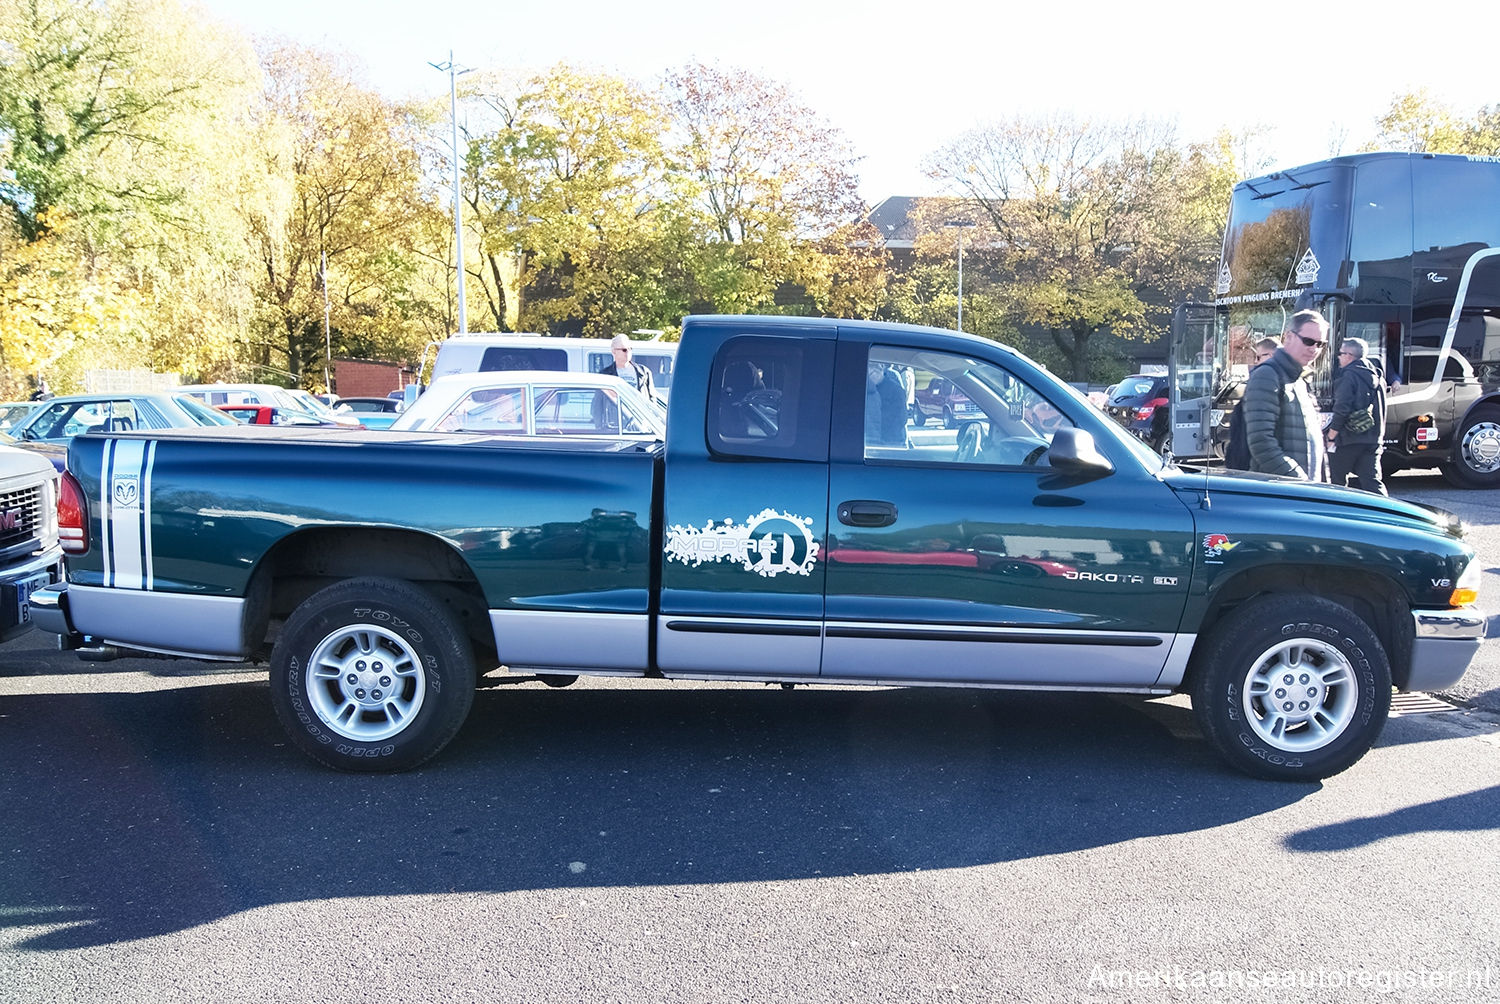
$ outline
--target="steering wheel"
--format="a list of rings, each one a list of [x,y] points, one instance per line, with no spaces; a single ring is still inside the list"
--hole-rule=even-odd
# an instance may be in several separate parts
[[[970,422],[965,424],[959,432],[954,462],[969,463],[977,460],[984,447],[983,436],[983,430],[978,422]]]

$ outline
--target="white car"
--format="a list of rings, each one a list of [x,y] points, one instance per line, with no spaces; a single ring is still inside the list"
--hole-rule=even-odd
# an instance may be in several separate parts
[[[549,371],[498,371],[438,377],[391,425],[392,430],[466,431],[518,436],[551,436],[665,439],[665,415],[631,384],[611,375]]]
[[[56,512],[58,475],[47,458],[0,444],[0,641],[8,640],[31,627],[30,597],[35,590],[59,581],[62,576],[62,561]]]

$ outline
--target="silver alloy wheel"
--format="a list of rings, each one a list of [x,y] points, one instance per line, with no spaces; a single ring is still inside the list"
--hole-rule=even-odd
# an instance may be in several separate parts
[[[1315,639],[1301,638],[1278,643],[1256,659],[1247,675],[1241,701],[1248,725],[1262,739],[1282,751],[1303,752],[1321,749],[1342,734],[1354,717],[1359,700],[1358,684],[1351,665],[1339,648]]]
[[[1477,474],[1492,474],[1500,469],[1500,425],[1493,421],[1484,420],[1475,423],[1464,431],[1460,447],[1460,455],[1464,465]]]
[[[317,644],[308,661],[305,681],[312,708],[322,722],[335,733],[352,741],[375,742],[403,732],[420,710],[426,696],[426,673],[417,654],[403,639],[386,628],[372,624],[354,624],[340,627]]]

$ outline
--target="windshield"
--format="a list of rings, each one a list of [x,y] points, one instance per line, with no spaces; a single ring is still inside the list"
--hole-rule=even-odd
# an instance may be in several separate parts
[[[1324,308],[1323,294],[1349,285],[1349,211],[1353,173],[1349,165],[1326,164],[1315,167],[1293,169],[1242,182],[1234,189],[1216,290],[1216,303],[1227,314],[1217,330],[1218,345],[1205,345],[1201,360],[1206,365],[1216,356],[1225,363],[1224,380],[1241,384],[1256,361],[1255,344],[1264,337],[1279,339],[1288,317],[1302,307]],[[1314,365],[1314,388],[1327,384],[1331,361],[1324,352]]]
[[[175,395],[171,401],[201,425],[208,426],[236,425],[242,424],[240,420],[216,408],[211,408],[195,398],[188,395]]]

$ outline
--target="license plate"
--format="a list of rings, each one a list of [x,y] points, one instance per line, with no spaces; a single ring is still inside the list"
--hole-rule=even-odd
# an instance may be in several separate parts
[[[30,623],[31,615],[29,599],[33,592],[49,584],[50,580],[50,573],[43,572],[16,583],[17,591],[17,602],[16,621],[17,625]]]

